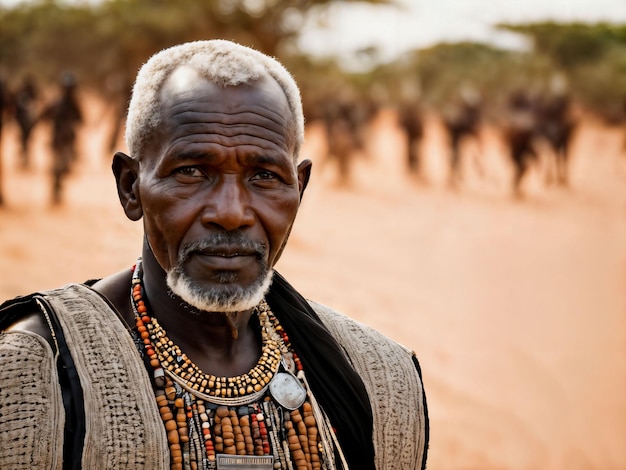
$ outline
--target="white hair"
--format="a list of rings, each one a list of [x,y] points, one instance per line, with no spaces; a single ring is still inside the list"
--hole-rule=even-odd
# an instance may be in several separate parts
[[[284,92],[293,117],[292,128],[287,131],[294,133],[294,162],[296,162],[304,139],[304,117],[299,89],[293,77],[277,60],[258,51],[227,40],[206,40],[186,43],[163,50],[152,56],[141,68],[136,79],[128,111],[125,136],[126,144],[132,158],[140,158],[148,140],[161,122],[159,95],[163,84],[173,71],[181,66],[189,66],[213,84],[223,87],[246,84],[267,76],[274,78]]]

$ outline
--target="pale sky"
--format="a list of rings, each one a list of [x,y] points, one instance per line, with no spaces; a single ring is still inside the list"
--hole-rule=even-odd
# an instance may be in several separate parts
[[[492,25],[501,22],[519,23],[549,20],[594,22],[599,21],[626,23],[626,0],[396,0],[404,5],[404,9],[363,4],[356,5],[339,2],[331,7],[328,14],[323,19],[328,23],[328,30],[310,26],[305,29],[301,44],[307,51],[321,55],[340,55],[348,62],[355,60],[354,51],[369,46],[378,46],[383,58],[392,58],[407,50],[423,47],[442,41],[474,40],[491,42],[502,46],[522,47],[519,37],[503,32],[496,32]]]

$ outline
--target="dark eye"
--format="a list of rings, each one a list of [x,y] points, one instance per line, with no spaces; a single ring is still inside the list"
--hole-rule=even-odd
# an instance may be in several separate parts
[[[254,175],[251,180],[271,180],[276,179],[278,178],[276,174],[270,171],[263,170],[265,171],[260,171],[254,174]]]
[[[203,176],[202,172],[196,167],[194,166],[185,166],[183,167],[175,168],[174,173],[184,176],[193,177],[199,177]]]

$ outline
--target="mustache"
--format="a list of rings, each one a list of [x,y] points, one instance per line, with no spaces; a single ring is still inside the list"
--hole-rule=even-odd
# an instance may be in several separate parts
[[[263,243],[256,241],[250,239],[240,231],[234,231],[230,232],[218,232],[205,239],[183,244],[179,250],[178,259],[179,263],[184,263],[192,254],[214,254],[219,253],[255,255],[259,258],[264,258],[267,251],[266,247]]]

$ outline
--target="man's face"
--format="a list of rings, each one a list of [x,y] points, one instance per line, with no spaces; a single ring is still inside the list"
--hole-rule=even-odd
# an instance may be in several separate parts
[[[197,292],[207,292],[217,299],[260,288],[280,255],[296,215],[310,164],[306,163],[296,168],[293,159],[294,144],[290,126],[291,114],[283,91],[273,79],[262,79],[250,85],[220,88],[201,78],[190,68],[180,68],[167,80],[161,93],[162,122],[154,139],[141,157],[139,169],[139,188],[146,236],[157,260],[170,277],[183,279]]]

